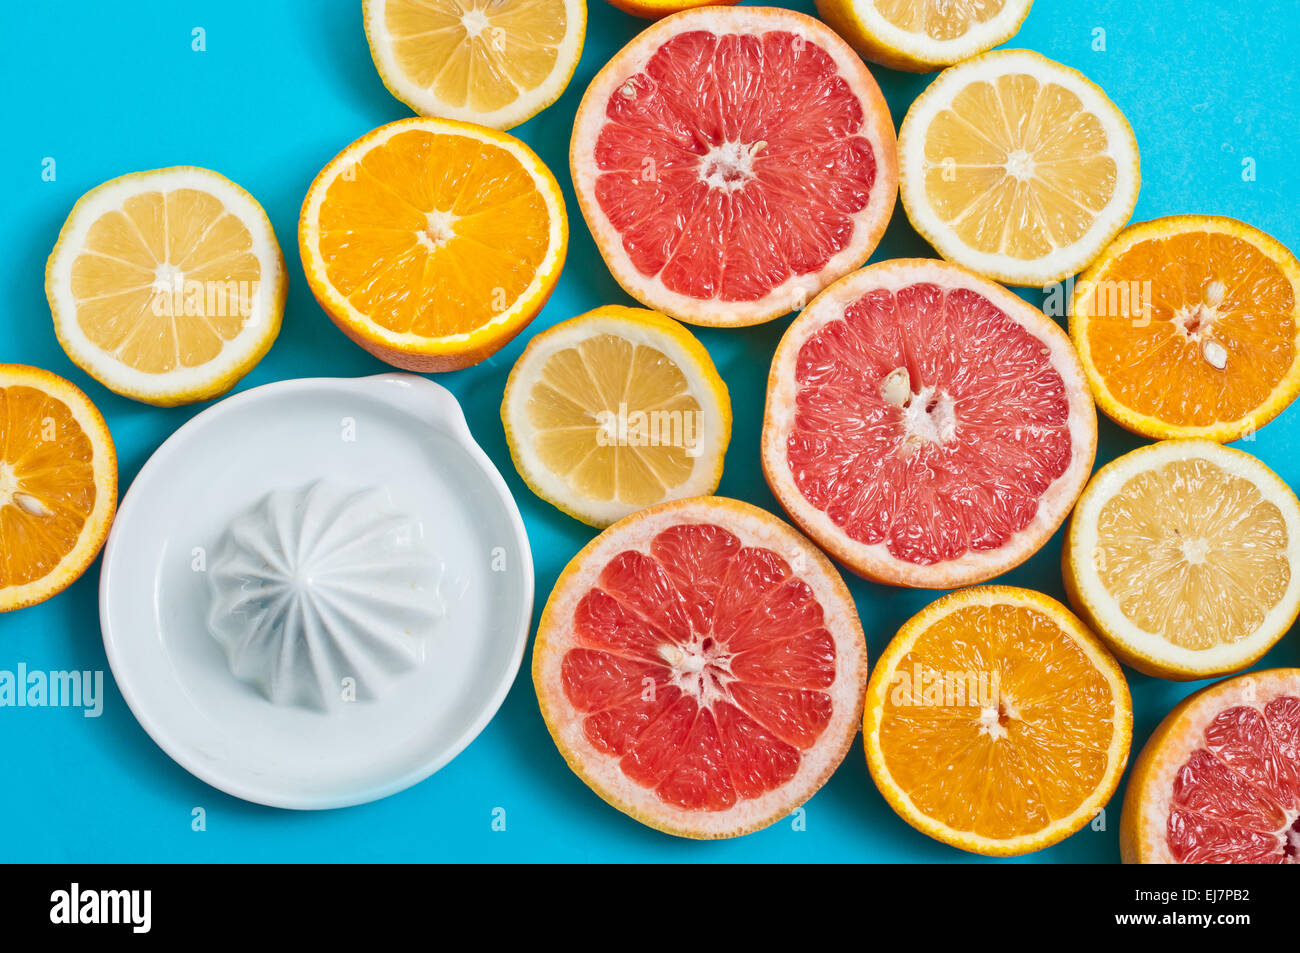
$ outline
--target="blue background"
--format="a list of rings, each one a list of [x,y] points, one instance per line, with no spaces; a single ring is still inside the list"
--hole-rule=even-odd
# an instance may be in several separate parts
[[[32,363],[72,379],[103,410],[117,444],[123,490],[163,439],[205,405],[163,410],[115,396],[72,365],[57,345],[43,291],[43,265],[71,205],[85,190],[122,173],[180,164],[211,166],[247,188],[266,208],[284,249],[291,284],[282,333],[270,354],[239,384],[239,390],[288,377],[370,375],[386,368],[347,340],[315,305],[302,275],[295,238],[299,206],[314,175],[342,147],[370,129],[410,113],[384,90],[369,57],[358,0],[133,0],[126,2],[3,3],[0,31],[5,146],[0,152],[0,362]],[[601,802],[566,768],[545,731],[525,668],[492,725],[448,767],[415,787],[378,803],[325,813],[292,813],[240,802],[199,782],[171,761],[140,728],[111,682],[97,624],[97,562],[76,585],[45,604],[0,617],[0,669],[105,669],[106,711],[96,720],[70,709],[0,709],[0,859],[8,861],[372,861],[376,860],[979,861],[916,833],[893,814],[870,781],[859,741],[830,783],[808,803],[804,832],[785,821],[743,839],[714,843],[684,842],[642,827]],[[1287,25],[1296,18],[1293,0],[1038,0],[1013,45],[1027,47],[1082,70],[1102,86],[1129,117],[1141,146],[1144,181],[1135,220],[1186,212],[1226,214],[1251,223],[1300,248],[1300,164],[1294,155],[1300,120],[1300,73]],[[629,301],[607,272],[577,211],[566,164],[569,133],[577,101],[596,70],[646,23],[592,0],[583,58],[566,94],[516,133],[535,148],[564,185],[573,228],[567,267],[534,331],[601,304]],[[530,334],[478,367],[437,377],[461,399],[477,439],[501,468],[523,511],[534,550],[539,611],[560,569],[594,533],[533,496],[512,468],[497,411],[507,372]],[[730,388],[736,424],[720,492],[778,510],[757,466],[764,387],[770,357],[788,318],[755,329],[698,331]],[[883,588],[849,577],[874,661],[898,626],[936,594]],[[1300,475],[1300,409],[1292,408],[1242,447],[1262,458],[1294,487]],[[1111,802],[1105,832],[1087,828],[1029,861],[1115,861],[1121,790]],[[1135,751],[1169,707],[1197,686],[1162,682],[1128,671],[1136,708]],[[1061,597],[1060,533],[1031,560],[1002,579]],[[897,123],[930,78],[873,67]],[[908,226],[900,206],[874,260],[934,254]],[[1103,418],[1098,465],[1140,443]],[[1293,632],[1260,665],[1300,665],[1300,639]],[[205,28],[207,52],[191,51],[192,28]],[[206,809],[206,832],[191,831],[191,811]],[[44,158],[56,159],[57,180],[42,181]],[[493,809],[505,808],[506,830],[492,830]],[[1242,179],[1246,157],[1255,161],[1256,180]],[[787,4],[813,13],[810,1]]]

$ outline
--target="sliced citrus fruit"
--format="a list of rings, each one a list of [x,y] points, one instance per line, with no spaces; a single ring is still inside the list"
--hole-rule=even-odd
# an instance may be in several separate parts
[[[1124,799],[1120,837],[1122,859],[1127,863],[1218,864],[1300,864],[1300,668],[1253,671],[1215,684],[1188,697],[1163,720],[1136,759]]]
[[[79,198],[62,228],[46,267],[46,292],[60,344],[76,364],[111,390],[144,402],[166,406],[211,399],[227,391],[266,354],[279,332],[287,287],[283,259],[271,225],[261,206],[243,189],[215,171],[194,167],[177,167],[125,175],[102,184]]]
[[[52,373],[26,365],[0,364],[0,613],[36,604],[56,595],[82,575],[101,549],[117,507],[117,464],[113,441],[101,414],[79,388]]]
[[[780,520],[749,504],[717,496],[662,503],[635,513],[605,530],[573,559],[556,582],[540,621],[533,657],[533,678],[544,720],[566,762],[603,800],[645,824],[674,835],[699,838],[731,837],[762,828],[787,815],[816,792],[844,758],[856,734],[867,674],[865,641],[851,597],[833,567],[815,547]]]
[[[1069,327],[1101,409],[1127,429],[1151,438],[1200,437],[1226,443],[1258,429],[1281,412],[1300,393],[1300,261],[1276,240],[1249,225],[1224,217],[1189,215],[1164,218],[1132,226],[1119,235],[1076,285]]]
[[[815,0],[819,14],[865,58],[888,67],[915,72],[929,72],[972,57],[1006,41],[1016,33],[1029,13],[1032,0]]]
[[[658,19],[677,12],[707,5],[732,6],[740,0],[607,0],[611,5],[629,14],[647,19]]]
[[[769,380],[762,440],[763,469],[772,491],[797,524],[826,550],[865,578],[897,585],[951,588],[990,578],[1022,562],[1041,547],[1066,517],[1090,473],[1096,445],[1096,415],[1082,370],[1067,336],[1056,324],[1014,294],[955,265],[933,260],[896,260],[870,266],[831,285],[796,318],[777,347]]]
[[[890,643],[872,673],[865,704],[864,741],[869,770],[885,799],[904,820],[921,832],[960,849],[991,855],[1023,854],[1055,844],[1086,825],[1113,795],[1128,757],[1132,728],[1131,698],[1121,669],[1105,648],[1063,605],[1040,593],[1003,585],[966,589],[942,597],[908,621]]]
[[[1236,671],[1256,661],[1284,635],[1300,612],[1300,504],[1291,489],[1256,457],[1209,441],[1173,440],[1139,448],[1099,469],[1081,496],[1068,526],[1063,562],[1065,580],[1072,604],[1125,662],[1148,675],[1181,680],[1200,679]]]
[[[421,115],[445,117],[505,130],[524,122],[557,100],[570,80],[581,55],[586,25],[586,0],[365,0],[364,23],[371,54],[382,80],[392,94]]]
[[[1014,285],[1041,286],[1073,276],[1093,261],[1128,220],[1136,204],[1140,181],[1138,149],[1130,124],[1102,90],[1077,71],[1030,51],[999,49],[946,69],[912,104],[900,130],[899,145],[901,198],[911,224],[946,258],[992,278]]]
[[[832,281],[864,263],[881,238],[895,203],[897,171],[892,120],[877,84],[855,53],[821,22],[786,9],[709,7],[671,15],[646,29],[601,69],[588,89],[576,114],[570,157],[576,195],[589,228],[614,277],[634,297],[654,309],[695,325],[740,326],[767,321],[797,308]]]
[[[730,437],[731,415],[729,395],[706,350],[682,325],[653,311],[607,305],[536,334],[513,368],[506,385],[501,414],[512,457],[521,476],[537,494],[578,519],[601,528],[646,506],[666,500],[711,494],[718,486]]]
[[[471,124],[437,118],[413,118],[384,125],[349,145],[322,170],[307,193],[300,218],[299,244],[308,283],[323,309],[348,336],[379,359],[411,371],[447,371],[477,364],[508,342],[540,311],[557,282],[567,250],[568,228],[562,195],[553,175],[531,149],[513,136]]]

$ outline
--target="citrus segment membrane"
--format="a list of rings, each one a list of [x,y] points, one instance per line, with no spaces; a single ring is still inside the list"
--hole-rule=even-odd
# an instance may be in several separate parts
[[[1300,697],[1290,695],[1273,698],[1264,707],[1236,706],[1218,713],[1205,730],[1201,743],[1175,775],[1166,837],[1173,858],[1180,863],[1300,863]]]
[[[1125,231],[1077,285],[1070,326],[1104,409],[1126,427],[1149,436],[1203,436],[1222,441],[1232,440],[1270,420],[1300,391],[1300,262],[1276,241],[1248,225],[1215,216],[1179,216],[1142,223]]]
[[[97,492],[94,463],[94,447],[67,405],[45,391],[27,385],[0,386],[0,589],[29,584],[49,574],[78,544],[85,524],[95,508]]]
[[[868,269],[836,286],[804,312],[782,342],[769,390],[769,418],[765,426],[765,465],[782,504],[837,544],[836,554],[870,577],[919,585],[959,585],[1010,567],[1042,543],[1060,521],[1085,480],[1095,444],[1095,420],[1077,362],[1058,328],[1023,302],[959,270],[936,263],[900,262]],[[966,560],[959,577],[947,575],[954,563]],[[1038,537],[1030,546],[1022,535],[1028,530]]]
[[[998,841],[1031,834],[1076,811],[1082,796],[1098,787],[1109,769],[1109,744],[1115,728],[1112,687],[1081,649],[1049,616],[1015,605],[974,605],[949,614],[927,629],[897,663],[897,671],[912,673],[905,691],[888,694],[880,719],[879,746],[893,779],[921,812],[955,829]],[[962,688],[984,685],[988,697],[967,690],[954,705],[935,705],[926,695],[926,684],[942,684],[947,673],[976,673],[984,682],[966,680]]]
[[[973,26],[985,23],[1001,13],[1006,4],[1006,0],[900,0],[871,0],[872,5],[888,22],[908,32],[921,33],[936,41],[953,40],[967,33]]]
[[[824,50],[792,33],[774,31],[760,36],[695,32],[677,34],[656,51],[643,71],[631,76],[606,107],[607,121],[596,143],[596,195],[602,210],[622,236],[623,249],[643,276],[657,276],[669,290],[695,298],[745,302],[761,298],[793,276],[817,272],[846,245],[854,230],[853,214],[865,209],[875,180],[876,162],[870,143],[858,134],[863,122],[862,106]],[[761,78],[770,70],[784,78],[779,92]]]
[[[708,497],[662,503],[617,522],[577,556],[557,583],[543,615],[534,656],[534,680],[547,725],[570,766],[604,799],[650,826],[686,837],[725,837],[758,829],[785,815],[819,788],[843,757],[856,733],[866,679],[865,648],[851,599],[829,563],[808,542],[769,514],[737,501]]]
[[[1288,556],[1290,544],[1285,518],[1275,502],[1265,499],[1253,482],[1230,474],[1206,459],[1185,459],[1136,474],[1102,508],[1098,517],[1096,563],[1098,576],[1125,616],[1140,628],[1186,649],[1204,649],[1254,635],[1269,611],[1287,594],[1292,572]]]
[[[802,754],[824,731],[833,705],[826,690],[835,680],[835,645],[823,624],[823,612],[807,584],[794,575],[785,559],[767,548],[745,547],[727,530],[711,523],[673,526],[654,537],[648,553],[622,552],[603,569],[597,583],[580,601],[573,621],[576,647],[566,654],[563,667],[566,695],[585,719],[586,737],[600,750],[620,759],[622,771],[672,805],[688,809],[720,810],[779,786],[793,776]]]
[[[675,317],[704,324],[755,323],[792,310],[831,280],[862,263],[878,241],[891,211],[896,177],[892,125],[877,86],[852,51],[817,21],[789,11],[714,8],[675,15],[648,30],[598,75],[578,112],[573,143],[574,182],[585,214],[616,277],[637,297]]]

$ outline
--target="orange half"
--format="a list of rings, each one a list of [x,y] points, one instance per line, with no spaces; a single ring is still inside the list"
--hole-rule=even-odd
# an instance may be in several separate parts
[[[300,220],[299,243],[307,279],[320,304],[341,329],[369,352],[395,366],[418,371],[451,371],[479,362],[503,346],[540,311],[558,279],[567,247],[568,230],[562,195],[553,175],[527,145],[511,136],[464,122],[418,117],[388,124],[352,143],[320,172],[307,195]]]
[[[83,573],[101,549],[116,507],[117,474],[115,450],[103,418],[86,396],[71,383],[44,370],[23,365],[0,364],[0,613],[42,602],[66,588]]]
[[[1230,218],[1188,215],[1158,219],[1127,228],[1078,281],[1069,327],[1100,407],[1120,425],[1149,438],[1196,437],[1227,443],[1259,428],[1281,412],[1300,393],[1300,263],[1289,250],[1260,230]]]

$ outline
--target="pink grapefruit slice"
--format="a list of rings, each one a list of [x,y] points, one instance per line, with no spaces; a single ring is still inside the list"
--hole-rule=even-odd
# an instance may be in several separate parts
[[[796,318],[778,346],[770,373],[762,442],[763,468],[771,489],[792,518],[824,549],[865,578],[896,585],[949,589],[1000,575],[1036,552],[1064,520],[1090,473],[1096,446],[1096,412],[1080,363],[1064,330],[1011,292],[958,266],[934,260],[897,260],[870,266],[831,285]]]
[[[615,523],[581,551],[561,574],[543,612],[533,654],[533,678],[543,717],[566,763],[605,801],[646,825],[683,837],[722,839],[762,828],[789,814],[818,790],[844,758],[858,729],[868,673],[863,633],[850,595],[830,561],[783,521],[749,504],[717,496],[657,504]]]
[[[670,15],[642,32],[597,73],[577,111],[570,152],[572,175],[581,211],[611,272],[628,293],[648,306],[694,325],[743,326],[770,320],[800,307],[832,281],[863,264],[879,242],[894,206],[898,183],[895,132],[888,108],[871,73],[848,45],[820,21],[786,9],[711,6]]]
[[[1125,797],[1121,822],[1121,851],[1125,863],[1218,864],[1300,864],[1300,668],[1256,671],[1218,682],[1185,699],[1160,724],[1136,760]]]

